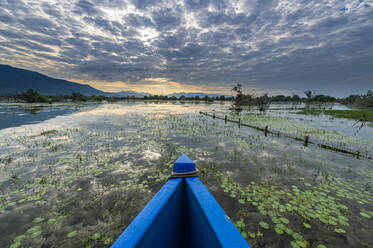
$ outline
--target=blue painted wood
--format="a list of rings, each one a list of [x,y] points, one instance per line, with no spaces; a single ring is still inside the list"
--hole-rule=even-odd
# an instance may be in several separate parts
[[[153,247],[172,248],[176,247],[181,248],[215,248],[251,248],[212,195],[199,179],[198,177],[190,177],[188,178],[173,178],[169,180],[143,209],[139,214],[119,237],[112,246],[114,248],[144,248]],[[195,165],[185,154],[176,161],[174,166],[181,166],[177,169],[184,173],[193,168],[191,162],[193,163],[195,170]]]
[[[184,217],[183,208],[183,178],[176,178],[168,181],[161,189],[143,209],[119,237],[111,247],[116,248],[122,247],[129,248],[140,247],[144,248],[151,247],[159,247],[166,248],[183,247],[178,244],[183,244],[184,236],[184,225],[179,221],[183,222]]]
[[[185,154],[183,154],[174,164],[173,168],[173,172],[176,173],[186,173],[195,171],[196,169],[195,163]]]
[[[207,248],[213,247],[246,248],[251,248],[213,196],[203,184],[198,177],[191,177],[189,178],[185,178],[186,186],[186,191],[188,219],[187,220],[188,239],[190,240],[190,247]]]

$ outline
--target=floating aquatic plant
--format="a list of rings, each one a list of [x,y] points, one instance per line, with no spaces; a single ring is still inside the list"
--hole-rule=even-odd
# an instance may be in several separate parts
[[[76,236],[78,233],[79,232],[75,230],[67,234],[68,239],[69,238],[72,238]]]

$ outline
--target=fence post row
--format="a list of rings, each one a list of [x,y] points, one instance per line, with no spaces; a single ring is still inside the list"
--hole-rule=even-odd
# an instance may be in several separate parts
[[[351,151],[352,152],[347,152],[344,150],[338,149],[332,146],[330,146],[322,144],[316,144],[320,147],[325,149],[332,150],[339,152],[348,153],[354,156],[358,159],[362,158],[361,157],[369,159],[373,159],[373,158],[368,155],[361,155],[360,151],[355,151],[357,152]],[[304,136],[304,146],[307,147],[310,142],[309,140],[309,136]],[[288,134],[284,133],[284,137],[287,137],[298,140],[302,140],[302,139],[295,137],[289,136]],[[268,131],[268,126],[265,126],[264,131],[264,135],[267,136],[269,129]],[[246,126],[262,130],[261,128],[253,126],[246,124]],[[241,125],[241,120],[242,119],[238,118],[238,126],[240,129]],[[200,111],[200,114],[204,114],[205,116],[209,116],[208,114],[209,113]],[[224,120],[226,124],[228,120],[228,118],[226,114]],[[277,136],[280,137],[281,133],[280,131],[277,131]],[[216,117],[215,113],[214,112],[211,116],[215,119]],[[228,121],[235,122],[234,120],[230,120]],[[274,132],[273,132],[274,134],[276,133]]]
[[[307,147],[308,145],[309,140],[309,136],[304,136],[304,146]]]

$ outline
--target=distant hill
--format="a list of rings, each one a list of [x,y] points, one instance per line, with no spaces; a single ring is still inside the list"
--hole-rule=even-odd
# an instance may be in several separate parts
[[[214,94],[198,93],[189,93],[181,92],[179,93],[175,93],[167,95],[169,97],[170,97],[174,96],[178,98],[182,96],[183,94],[186,97],[194,97],[198,96],[199,98],[203,98],[206,94],[209,97],[214,97],[212,98],[219,97],[224,94]],[[223,95],[227,98],[228,97],[233,97],[230,95]]]
[[[64,80],[52,78],[44,75],[40,73],[23,69],[12,67],[8,65],[0,65],[0,95],[12,95],[21,93],[31,88],[43,95],[70,95],[74,92],[80,93],[87,96],[98,95],[120,97],[129,97],[133,96],[137,98],[141,98],[145,96],[151,96],[151,94],[132,91],[124,91],[112,93],[104,92],[87,85],[80,84]],[[178,98],[183,95],[186,97],[194,97],[198,96],[202,99],[206,94],[210,97],[220,97],[220,94],[190,93],[179,92],[181,93],[168,94],[168,98],[174,96]],[[232,97],[229,95],[223,95],[226,97]]]
[[[114,96],[119,97],[129,97],[133,96],[137,98],[143,98],[145,96],[151,96],[151,94],[145,93],[141,93],[133,91],[120,91],[122,92],[110,93]]]
[[[15,94],[23,92],[31,88],[37,91],[43,95],[71,95],[74,91],[88,96],[95,95],[105,95],[107,96],[112,95],[96,89],[90,86],[71,82],[65,80],[55,79],[44,75],[37,72],[16,68],[6,65],[0,65],[0,95],[4,95]]]

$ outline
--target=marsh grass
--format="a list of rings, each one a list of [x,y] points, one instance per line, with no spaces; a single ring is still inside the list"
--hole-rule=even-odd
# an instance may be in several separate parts
[[[46,136],[55,134],[59,131],[54,129],[52,130],[44,131],[40,133],[40,136]]]
[[[344,118],[359,121],[373,122],[373,110],[366,109],[352,110],[324,110],[310,109],[306,109],[301,111],[296,112],[297,114],[308,115],[318,115],[322,114],[330,116],[336,118]]]

